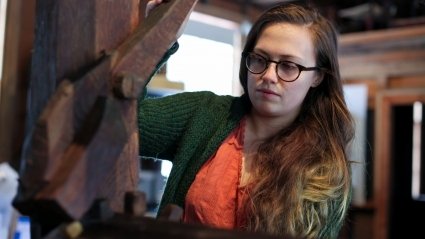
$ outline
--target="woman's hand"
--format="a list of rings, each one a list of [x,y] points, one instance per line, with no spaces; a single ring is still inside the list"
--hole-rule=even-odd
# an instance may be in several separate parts
[[[156,7],[160,5],[162,3],[168,2],[171,0],[151,0],[147,2],[145,13],[145,17],[147,17],[152,10]]]

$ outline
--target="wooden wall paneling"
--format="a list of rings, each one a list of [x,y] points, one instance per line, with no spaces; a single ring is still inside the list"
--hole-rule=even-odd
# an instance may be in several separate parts
[[[208,15],[239,23],[240,23],[245,20],[246,20],[246,16],[244,16],[242,12],[234,11],[230,10],[230,9],[217,6],[209,4],[202,4],[202,1],[195,6],[195,10],[194,11]],[[230,4],[230,1],[226,1],[229,2]]]
[[[425,75],[425,26],[417,26],[396,29],[398,28],[368,32],[347,34],[340,36],[340,55],[339,57],[341,70],[341,74],[344,79],[360,79],[382,77],[386,78],[410,75]]]
[[[419,25],[415,26],[400,28],[396,28],[381,30],[369,31],[358,33],[350,33],[342,35],[340,39],[341,51],[347,53],[364,52],[365,50],[378,51],[401,48],[407,48],[411,47],[420,46],[423,44],[423,37],[425,34],[425,26]]]
[[[418,75],[425,74],[425,48],[421,49],[413,49],[409,50],[396,50],[389,52],[380,52],[376,53],[370,52],[366,52],[363,54],[346,56],[341,58],[340,63],[343,68],[343,78],[370,78],[379,74],[383,76],[389,76]]]
[[[7,4],[7,13],[6,20],[3,71],[1,78],[0,97],[0,162],[9,162],[15,169],[19,169],[23,141],[25,132],[26,105],[27,101],[27,90],[29,79],[31,59],[31,52],[33,47],[35,12],[35,0],[9,0]]]
[[[411,88],[425,88],[425,74],[423,75],[417,75],[405,76],[395,77],[388,79],[388,87],[392,89]],[[425,68],[425,64],[424,66],[420,66]]]
[[[411,104],[416,101],[425,102],[425,89],[419,89],[398,89],[381,91],[377,96],[376,100],[375,137],[375,148],[374,175],[375,179],[374,184],[374,205],[375,209],[374,224],[374,239],[384,239],[388,238],[389,214],[390,187],[391,181],[391,170],[392,166],[391,159],[391,129],[392,125],[391,120],[391,106]]]
[[[219,0],[210,0],[208,1],[200,1],[197,7],[197,10],[200,10],[202,13],[204,9],[214,16],[223,17],[223,18],[235,21],[235,16],[239,15],[248,20],[253,22],[261,15],[262,11],[248,4],[241,4],[237,1]]]

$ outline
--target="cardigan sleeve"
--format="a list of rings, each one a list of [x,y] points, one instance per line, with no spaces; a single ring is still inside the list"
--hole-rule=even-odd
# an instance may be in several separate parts
[[[200,113],[203,105],[207,105],[213,94],[209,92],[186,92],[159,98],[149,98],[145,99],[139,103],[138,114],[138,122],[140,145],[140,155],[146,157],[150,157],[162,159],[173,160],[175,153],[178,149],[180,140],[184,137],[187,129],[193,122],[194,116]]]
[[[177,52],[177,51],[179,47],[179,43],[176,41],[167,51],[164,55],[160,61],[156,66],[155,69],[148,78],[148,79],[144,88],[142,94],[139,99],[139,100],[143,100],[146,97],[147,93],[146,85],[150,82],[153,77],[166,62],[167,62],[171,55],[172,55]]]

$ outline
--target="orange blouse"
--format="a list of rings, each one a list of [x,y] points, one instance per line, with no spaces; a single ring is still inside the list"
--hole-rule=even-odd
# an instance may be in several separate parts
[[[247,196],[247,188],[239,186],[240,182],[242,166],[243,149],[245,125],[245,119],[243,119],[239,125],[227,138],[222,144],[214,155],[202,166],[190,188],[186,196],[183,221],[187,223],[198,223],[218,228],[231,229],[244,229],[246,225],[246,214],[244,210],[244,206]]]

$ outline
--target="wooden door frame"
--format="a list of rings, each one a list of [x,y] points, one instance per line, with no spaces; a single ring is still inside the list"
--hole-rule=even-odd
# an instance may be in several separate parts
[[[410,104],[416,101],[425,102],[425,89],[396,89],[392,90],[385,90],[376,95],[376,101],[375,136],[375,140],[374,181],[374,203],[375,207],[374,226],[374,238],[379,239],[384,239],[388,238],[389,232],[389,218],[390,182],[392,175],[391,169],[392,165],[390,154],[391,154],[391,136],[392,119],[391,121],[392,106]]]

